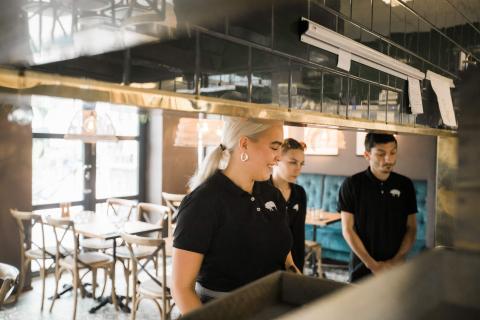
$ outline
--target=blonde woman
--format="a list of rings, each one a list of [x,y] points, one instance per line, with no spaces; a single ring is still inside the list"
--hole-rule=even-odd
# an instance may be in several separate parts
[[[286,221],[285,203],[277,189],[265,181],[269,179],[273,167],[279,159],[283,135],[282,123],[277,121],[231,118],[227,118],[225,124],[221,143],[208,155],[190,182],[191,193],[185,197],[179,209],[178,220],[174,235],[172,294],[180,312],[184,314],[198,308],[204,303],[277,270],[292,269],[296,270],[290,252],[292,240]]]
[[[285,139],[281,147],[281,156],[277,166],[274,168],[272,178],[273,185],[279,189],[287,204],[287,213],[289,221],[289,226],[292,233],[293,243],[291,251],[294,263],[301,270],[303,270],[305,249],[305,224],[307,200],[305,191],[302,186],[295,184],[297,177],[301,174],[301,170],[305,162],[305,156],[304,154],[305,144],[294,139],[290,138]]]

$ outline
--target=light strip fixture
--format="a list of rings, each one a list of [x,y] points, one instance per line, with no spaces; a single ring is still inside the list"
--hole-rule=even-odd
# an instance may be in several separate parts
[[[359,63],[376,69],[400,78],[406,80],[410,77],[420,80],[425,79],[425,74],[419,70],[371,48],[320,25],[312,21],[302,17],[302,23],[307,25],[306,30],[301,36],[301,41],[327,51],[338,55],[342,51],[347,52],[351,54],[351,60],[355,61]]]

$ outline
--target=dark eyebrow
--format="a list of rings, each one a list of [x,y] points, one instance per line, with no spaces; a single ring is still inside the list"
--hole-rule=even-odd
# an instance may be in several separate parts
[[[387,152],[387,150],[382,148],[377,148],[377,150],[383,152]],[[391,151],[395,151],[398,149],[396,147],[390,150]]]

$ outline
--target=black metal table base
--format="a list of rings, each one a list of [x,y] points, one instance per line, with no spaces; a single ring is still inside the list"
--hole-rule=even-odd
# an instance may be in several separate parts
[[[89,313],[93,314],[108,303],[113,304],[111,294],[107,297],[100,297],[95,300],[99,302],[95,307],[92,307],[89,311]],[[125,296],[117,295],[116,297],[118,306],[122,311],[126,313],[130,313],[131,311],[130,307],[123,301],[127,301]],[[66,284],[62,285],[63,290],[57,294],[56,299],[58,299],[64,294],[68,292],[73,290],[73,286]],[[93,294],[85,289],[85,297],[92,298]],[[91,286],[91,283],[84,283],[83,285],[84,287]],[[56,296],[52,296],[47,299],[51,300]]]
[[[93,314],[108,303],[113,304],[112,297],[111,295],[107,297],[103,297],[98,299],[99,303],[97,306],[93,307],[89,310],[89,313]],[[131,311],[127,304],[124,303],[123,300],[126,300],[126,297],[117,295],[116,298],[118,307],[124,312],[126,313],[130,313]]]
[[[61,287],[64,289],[55,296],[56,295],[54,295],[48,298],[49,300],[53,300],[54,297],[56,297],[56,299],[58,299],[64,294],[68,292],[73,290],[73,286],[68,284],[65,284]],[[93,297],[93,294],[90,292],[86,290],[85,291],[85,296],[89,298]],[[84,283],[82,284],[84,288],[92,285],[89,283]]]

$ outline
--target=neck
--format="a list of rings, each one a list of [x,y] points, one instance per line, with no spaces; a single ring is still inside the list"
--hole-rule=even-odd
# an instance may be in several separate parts
[[[290,187],[289,182],[281,177],[277,174],[276,175],[274,171],[274,174],[272,175],[272,179],[274,186],[281,190],[288,190]]]
[[[288,181],[284,179],[278,174],[274,172],[272,179],[273,183],[276,188],[279,189],[282,195],[286,202],[290,198],[291,190],[290,186]]]
[[[223,174],[229,178],[232,182],[243,190],[251,194],[253,190],[254,180],[244,174],[240,168],[232,168],[234,167],[229,165],[223,172]]]

